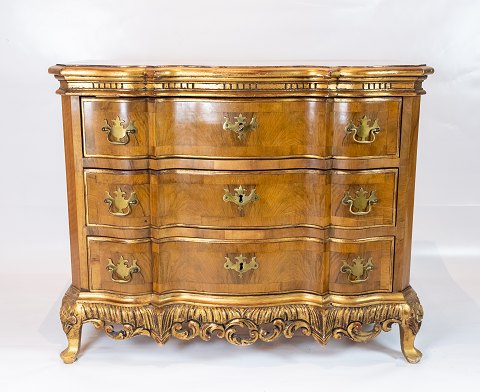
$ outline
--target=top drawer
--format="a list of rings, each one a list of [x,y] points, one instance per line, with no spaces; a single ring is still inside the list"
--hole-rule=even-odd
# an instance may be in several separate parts
[[[337,157],[341,158],[388,157],[398,156],[400,129],[401,98],[297,99],[253,99],[249,100],[179,99],[159,99],[153,102],[146,99],[120,99],[104,100],[88,98],[82,100],[84,143],[84,152],[87,157],[95,156],[121,158],[164,157],[168,156],[231,159],[254,158],[278,158],[299,157],[320,158]]]
[[[139,158],[148,157],[150,149],[149,132],[149,114],[148,101],[144,99],[110,99],[106,100],[85,98],[82,102],[82,120],[84,151],[84,156],[89,157]]]
[[[369,157],[399,157],[400,123],[402,98],[354,98],[352,99],[333,99],[333,110],[328,111],[331,117],[329,121],[332,127],[333,139],[331,155],[338,157],[364,158]]]
[[[326,139],[326,100],[291,100],[253,99],[251,100],[157,100],[156,119],[156,155],[173,155],[198,156],[212,158],[234,159],[252,157],[283,157],[311,155],[316,156],[324,156],[328,155]]]

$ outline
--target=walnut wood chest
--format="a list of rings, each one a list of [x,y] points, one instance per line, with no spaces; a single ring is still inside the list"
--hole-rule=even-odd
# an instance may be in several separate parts
[[[63,300],[60,315],[69,346],[60,354],[66,363],[72,363],[78,356],[82,325],[89,322],[116,340],[144,334],[163,344],[171,337],[185,339],[219,337],[240,346],[304,333],[323,345],[332,337],[364,342],[398,324],[402,351],[409,362],[418,362],[422,356],[413,343],[422,321],[423,309],[409,281],[418,120],[422,82],[433,70],[428,66],[326,67],[67,66],[57,65],[48,70],[59,80],[62,99],[71,243],[72,284]]]

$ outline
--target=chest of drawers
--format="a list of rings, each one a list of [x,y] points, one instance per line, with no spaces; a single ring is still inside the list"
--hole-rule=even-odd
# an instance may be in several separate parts
[[[72,285],[65,295],[59,315],[69,343],[61,356],[67,364],[77,359],[83,323],[92,323],[116,340],[144,334],[163,344],[171,337],[182,339],[221,337],[238,346],[304,333],[324,345],[331,337],[365,342],[398,323],[402,350],[408,362],[418,362],[422,354],[413,346],[424,312],[409,282],[409,274],[417,134],[422,81],[434,70],[426,66],[347,67],[137,67],[56,65],[49,70],[60,82],[63,112],[71,245]]]

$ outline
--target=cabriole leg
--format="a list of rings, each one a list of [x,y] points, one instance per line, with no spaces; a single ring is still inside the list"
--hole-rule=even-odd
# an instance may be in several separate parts
[[[82,325],[83,321],[82,316],[82,305],[77,302],[78,296],[80,291],[72,285],[67,291],[63,299],[60,311],[60,317],[63,329],[68,339],[68,347],[61,353],[61,357],[66,364],[71,364],[77,359],[77,355],[80,348]]]
[[[79,352],[81,340],[82,324],[78,323],[73,326],[67,334],[68,344],[67,348],[62,351],[60,355],[65,364],[70,364],[76,361],[78,352]]]
[[[408,320],[399,325],[400,331],[401,348],[404,355],[406,359],[409,363],[418,363],[422,357],[422,352],[415,348],[414,343],[415,338],[416,334],[408,324]]]
[[[423,308],[414,290],[409,286],[404,292],[406,303],[404,314],[401,324],[399,324],[401,345],[402,351],[407,361],[411,363],[418,363],[422,357],[422,353],[414,347],[414,340],[420,329],[424,313],[423,312]]]

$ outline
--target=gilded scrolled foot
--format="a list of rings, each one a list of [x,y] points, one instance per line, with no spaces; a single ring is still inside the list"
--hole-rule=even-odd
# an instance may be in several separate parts
[[[66,364],[71,364],[77,359],[77,355],[80,348],[82,325],[83,321],[82,316],[82,307],[77,301],[79,293],[78,289],[72,286],[67,291],[63,299],[60,311],[60,317],[63,329],[68,339],[68,347],[61,353],[61,357]]]
[[[67,348],[62,351],[60,355],[65,364],[70,364],[76,361],[78,353],[80,348],[82,324],[78,324],[73,327],[70,330],[67,334],[68,344]]]
[[[422,352],[415,348],[414,343],[415,338],[420,329],[424,313],[423,308],[414,290],[409,287],[404,292],[407,303],[405,309],[404,317],[402,321],[399,325],[400,329],[400,336],[402,352],[409,363],[418,363],[422,357]]]
[[[414,341],[416,336],[413,332],[411,327],[407,325],[400,324],[400,332],[401,348],[403,353],[405,357],[408,362],[413,364],[419,362],[422,357],[422,352],[416,349],[414,345]]]

